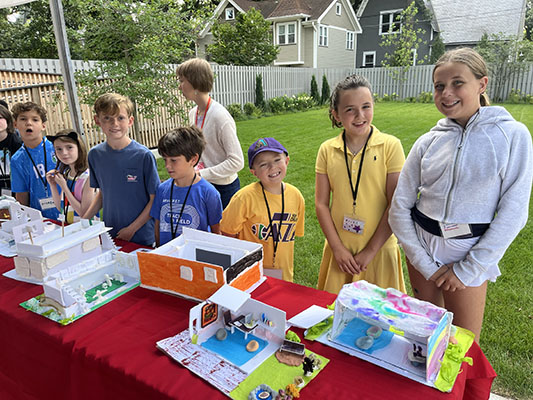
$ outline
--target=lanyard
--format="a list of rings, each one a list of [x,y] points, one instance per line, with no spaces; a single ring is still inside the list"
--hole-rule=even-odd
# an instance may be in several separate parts
[[[373,128],[371,126],[371,130],[367,138],[364,146],[362,152],[355,189],[353,186],[352,178],[351,169],[348,162],[347,150],[346,139],[346,132],[344,131],[342,135],[344,146],[344,151],[345,161],[347,169],[350,185],[350,189],[352,193],[353,201],[353,209],[355,214],[356,202],[362,169],[364,158],[366,148],[369,140],[373,132]]]
[[[37,167],[26,146],[24,146],[24,148],[34,167],[36,172],[43,184],[46,191],[48,192],[47,189],[47,185],[46,178],[45,178],[41,176]],[[44,163],[44,168],[46,174],[47,168],[47,161],[46,152],[45,139],[43,139],[42,143],[43,147]]]
[[[3,156],[2,159],[3,165],[4,166],[0,165],[0,174],[2,177],[2,179],[4,175],[10,175],[8,174],[7,173],[7,159],[10,154],[9,149],[8,151],[7,147],[2,149]]]
[[[171,231],[172,239],[174,239],[178,230],[180,220],[181,220],[186,203],[192,186],[196,177],[196,173],[195,173],[192,180],[190,185],[189,186],[184,200],[182,206],[177,222],[175,231],[173,225],[172,208],[173,196],[173,192],[174,180],[171,184],[170,197],[170,219]]]
[[[63,196],[64,211],[63,213],[65,217],[67,220],[69,201],[64,191]],[[69,188],[69,189],[73,196],[74,196],[73,189],[76,181],[80,174],[81,173],[77,172]],[[64,175],[68,178],[68,173]],[[68,188],[68,184],[67,182],[67,186]]]
[[[211,99],[210,97],[209,97],[205,112],[202,120],[202,125],[201,123],[200,129],[204,129],[203,128],[206,118],[207,113],[210,105]],[[197,109],[195,119],[195,125],[198,126],[198,107]]]
[[[284,213],[285,202],[284,201],[284,194],[283,183],[281,183],[282,206],[280,219],[279,220],[279,226],[278,230],[277,235],[274,234],[273,221],[265,191],[263,186],[260,182],[262,189],[262,191],[267,210],[268,215],[270,224],[270,233],[271,231],[274,246],[273,255],[273,265],[274,267],[277,248],[280,240],[281,234],[282,221]]]

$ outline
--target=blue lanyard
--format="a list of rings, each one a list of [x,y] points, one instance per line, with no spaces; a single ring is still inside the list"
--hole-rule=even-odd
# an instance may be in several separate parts
[[[41,176],[37,167],[26,146],[24,144],[24,148],[34,167],[36,172],[43,184],[45,191],[47,191],[47,185],[46,178],[45,178]],[[44,163],[44,168],[46,174],[47,168],[47,162],[46,151],[45,140],[44,137],[42,143],[43,147]]]

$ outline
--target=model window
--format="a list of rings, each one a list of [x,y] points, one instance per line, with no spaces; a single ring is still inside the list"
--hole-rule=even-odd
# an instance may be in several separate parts
[[[296,42],[296,24],[294,23],[288,23],[286,24],[278,24],[278,44],[282,45],[283,44],[295,44]]]
[[[320,26],[319,29],[319,45],[322,46],[328,46],[328,27],[326,26]]]
[[[340,3],[336,3],[336,15],[339,15],[340,17],[341,13],[342,8]]]
[[[373,67],[375,66],[375,62],[376,52],[374,51],[370,52],[363,52],[363,62],[362,67]]]
[[[352,32],[348,31],[347,33],[346,31],[346,49],[351,50],[355,49],[354,48],[354,32]]]
[[[207,281],[214,283],[218,283],[216,272],[216,270],[212,268],[206,267],[204,267],[204,280]]]
[[[230,7],[227,7],[225,10],[225,19],[228,20],[234,20],[235,18],[235,12],[234,8]]]
[[[185,280],[190,281],[194,280],[193,279],[193,272],[191,268],[187,266],[180,266],[180,277]]]
[[[383,11],[380,13],[379,34],[384,35],[382,34],[387,34],[396,33],[400,31],[401,27],[401,15],[402,9],[398,10]]]

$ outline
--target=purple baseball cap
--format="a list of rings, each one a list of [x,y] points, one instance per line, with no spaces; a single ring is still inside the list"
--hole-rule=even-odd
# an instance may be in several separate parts
[[[285,153],[288,157],[288,152],[285,147],[274,138],[261,138],[256,141],[250,146],[248,150],[248,154],[249,168],[252,168],[253,161],[258,154],[265,151],[271,151],[277,153]]]

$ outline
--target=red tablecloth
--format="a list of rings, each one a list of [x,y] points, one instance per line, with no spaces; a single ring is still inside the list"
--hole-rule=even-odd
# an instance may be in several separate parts
[[[61,326],[19,306],[21,302],[42,293],[42,287],[15,281],[0,275],[0,399],[114,399],[224,399],[223,394],[155,348],[156,341],[176,334],[187,328],[189,310],[193,303],[177,297],[140,288],[136,288],[68,326]],[[307,347],[331,360],[327,366],[302,392],[302,398],[309,399],[458,399],[488,399],[495,373],[479,347],[475,343],[467,355],[474,359],[473,368],[463,362],[463,369],[451,394],[446,394],[319,343],[304,341]],[[253,294],[254,298],[286,311],[288,319],[314,304],[324,306],[333,302],[335,295],[269,277]],[[13,260],[0,257],[0,274],[13,268]],[[127,245],[122,250],[132,250],[135,246]]]

